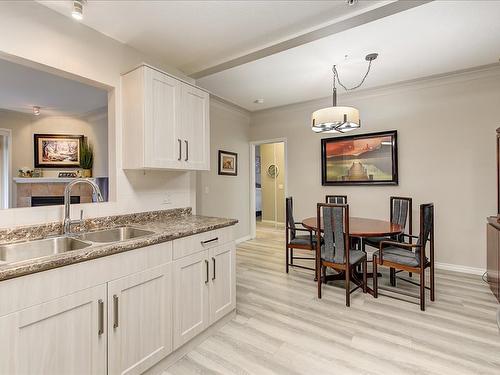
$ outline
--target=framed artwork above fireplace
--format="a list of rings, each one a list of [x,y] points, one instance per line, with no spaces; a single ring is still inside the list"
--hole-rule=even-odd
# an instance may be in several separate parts
[[[80,165],[80,152],[84,136],[80,135],[45,134],[44,134],[34,134],[34,162],[35,168],[78,168]]]

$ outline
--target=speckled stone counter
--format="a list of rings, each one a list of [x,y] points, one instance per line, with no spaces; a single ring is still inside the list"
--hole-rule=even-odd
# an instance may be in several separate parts
[[[191,208],[146,212],[89,219],[84,221],[83,228],[73,227],[73,232],[100,230],[127,225],[154,232],[153,234],[120,242],[96,244],[86,248],[20,262],[0,264],[0,281],[68,265],[143,247],[229,226],[235,225],[238,220],[230,219],[192,215]],[[41,225],[4,229],[0,229],[0,244],[24,240],[34,240],[61,234],[62,228],[61,223],[50,223]]]

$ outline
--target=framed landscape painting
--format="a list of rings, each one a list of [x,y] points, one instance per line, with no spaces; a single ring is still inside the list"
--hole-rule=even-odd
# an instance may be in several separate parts
[[[321,147],[322,151],[322,185],[364,185],[368,184],[385,185],[398,185],[397,138],[397,131],[382,132],[358,135],[328,138],[322,139]]]
[[[218,153],[218,174],[221,175],[237,176],[237,153],[227,151],[219,150]]]
[[[80,165],[80,151],[83,140],[83,135],[66,135],[44,134],[34,134],[34,154],[35,168],[78,168]]]

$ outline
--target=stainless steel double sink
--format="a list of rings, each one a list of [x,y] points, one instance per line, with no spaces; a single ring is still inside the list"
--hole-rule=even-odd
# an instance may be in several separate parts
[[[0,263],[12,263],[49,256],[70,251],[86,248],[94,245],[124,241],[149,235],[154,233],[154,232],[127,226],[123,226],[114,228],[79,234],[75,236],[61,236],[37,240],[0,245]]]

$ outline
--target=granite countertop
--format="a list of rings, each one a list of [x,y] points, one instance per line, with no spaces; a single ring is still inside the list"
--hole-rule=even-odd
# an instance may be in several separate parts
[[[0,281],[64,266],[119,253],[196,234],[229,226],[235,225],[238,221],[233,219],[210,217],[191,214],[191,208],[120,215],[89,219],[84,221],[85,231],[94,231],[127,225],[154,232],[153,234],[119,242],[98,244],[94,243],[90,247],[18,262],[0,264]],[[35,240],[61,234],[61,223],[51,223],[42,225],[4,229],[0,229],[0,245],[21,240]],[[79,229],[78,225],[75,229],[76,233]]]

